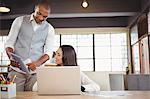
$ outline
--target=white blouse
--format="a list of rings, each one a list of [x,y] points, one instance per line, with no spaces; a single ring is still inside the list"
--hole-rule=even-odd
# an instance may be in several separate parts
[[[100,91],[100,88],[98,84],[97,84],[93,81],[86,75],[82,72],[81,73],[81,84],[85,89],[85,91]]]
[[[82,72],[81,73],[81,84],[85,89],[85,91],[100,91],[100,88],[98,84],[97,84],[93,81],[86,75]],[[32,92],[33,91],[37,91],[37,81],[33,86]]]

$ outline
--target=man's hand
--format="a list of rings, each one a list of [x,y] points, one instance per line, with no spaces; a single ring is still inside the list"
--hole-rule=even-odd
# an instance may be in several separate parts
[[[31,62],[33,63],[28,63],[27,65],[33,72],[36,68],[37,67],[39,66],[37,62]]]
[[[8,56],[11,61],[11,53],[13,53],[13,49],[10,47],[8,47],[5,49]]]
[[[44,63],[49,59],[49,56],[46,54],[44,54],[41,58],[36,61],[35,61],[31,63],[25,64],[28,65],[28,66],[33,72],[36,68],[37,67],[38,67]]]
[[[16,61],[11,59],[10,61],[10,65],[14,67],[18,67],[19,68],[20,66],[19,62]]]

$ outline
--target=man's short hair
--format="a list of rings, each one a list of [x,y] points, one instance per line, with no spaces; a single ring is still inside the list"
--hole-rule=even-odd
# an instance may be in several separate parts
[[[39,0],[37,4],[36,3],[36,7],[39,6],[43,5],[41,6],[45,7],[43,8],[50,9],[50,4],[49,0]]]

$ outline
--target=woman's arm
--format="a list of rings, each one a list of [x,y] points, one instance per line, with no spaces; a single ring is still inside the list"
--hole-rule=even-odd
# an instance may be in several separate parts
[[[86,75],[82,72],[81,73],[81,84],[85,89],[85,91],[100,91],[100,88],[98,84],[97,84],[93,81]]]
[[[37,80],[33,86],[32,91],[37,91]]]

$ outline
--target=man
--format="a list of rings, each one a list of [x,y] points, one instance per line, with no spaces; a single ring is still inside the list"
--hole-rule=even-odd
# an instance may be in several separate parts
[[[36,73],[29,75],[24,74],[20,72],[16,71],[20,65],[18,62],[11,59],[11,54],[9,53],[14,53],[20,56],[23,60],[23,61],[27,61],[28,59],[28,65],[27,63],[28,68],[32,70],[32,71],[36,70],[36,67],[40,66],[44,63],[51,57],[53,44],[54,44],[54,29],[46,20],[50,12],[50,7],[48,1],[44,0],[46,1],[43,0],[36,5],[34,13],[33,13],[30,15],[26,16],[22,16],[15,19],[12,25],[8,36],[8,40],[6,42],[5,46],[6,52],[10,60],[12,69],[11,70],[8,75],[11,80],[14,76],[15,75],[17,76],[15,80],[15,82],[17,86],[17,91],[31,91],[32,89],[33,84],[36,82]]]

